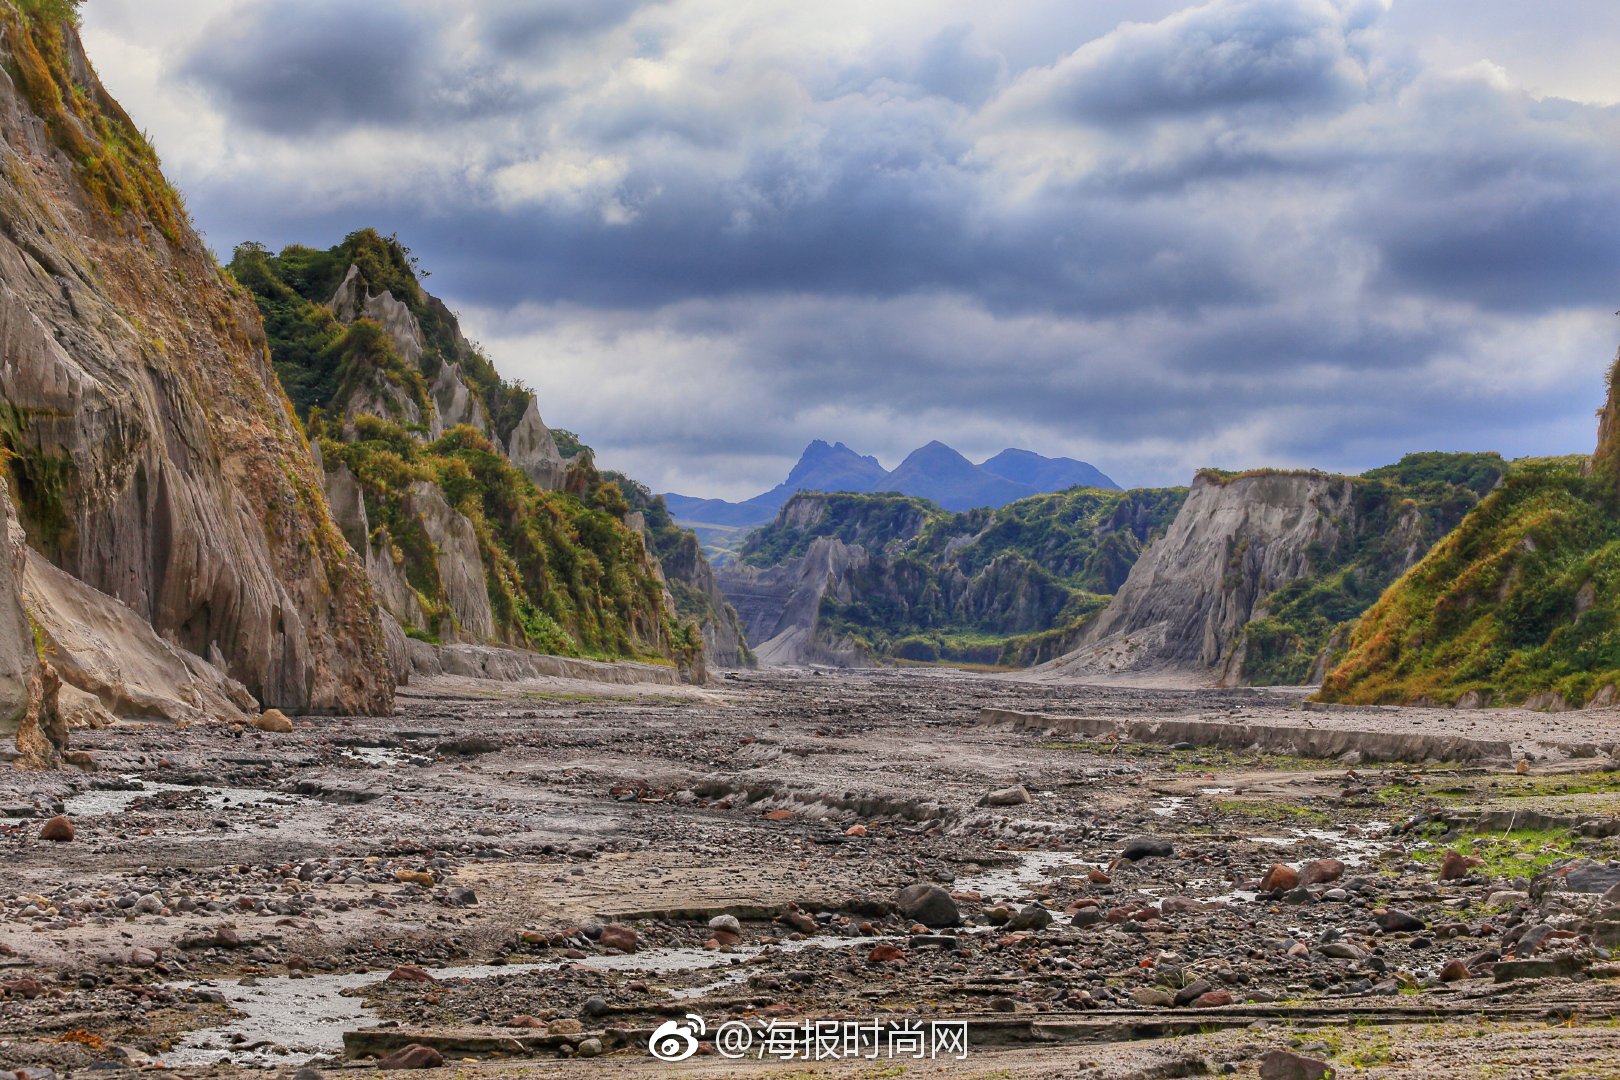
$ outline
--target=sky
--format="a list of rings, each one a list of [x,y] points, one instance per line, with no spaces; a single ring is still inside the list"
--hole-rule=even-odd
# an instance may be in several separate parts
[[[83,37],[104,82],[151,136],[201,231],[223,260],[240,241],[329,246],[363,225],[400,237],[502,372],[535,388],[547,423],[579,432],[603,464],[665,491],[741,499],[777,484],[810,439],[841,440],[892,467],[911,449],[940,438],[978,461],[1009,445],[1089,460],[1126,486],[1186,483],[1198,467],[1308,467],[1357,472],[1416,450],[1498,450],[1509,456],[1590,451],[1605,372],[1620,338],[1620,5],[1608,0],[1134,0],[820,0],[84,0]]]

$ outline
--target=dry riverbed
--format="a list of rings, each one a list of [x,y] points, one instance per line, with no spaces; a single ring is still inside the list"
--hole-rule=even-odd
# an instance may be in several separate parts
[[[1561,717],[1514,713],[1509,759],[1369,763],[1095,736],[1096,723],[992,722],[1008,714],[1116,719],[1139,738],[1145,722],[1318,726],[1367,720],[1303,710],[1298,693],[1058,686],[955,673],[746,674],[709,689],[447,683],[405,690],[392,718],[300,719],[293,734],[135,724],[78,736],[97,770],[0,775],[0,1070],[112,1076],[125,1069],[194,1076],[373,1068],[378,1054],[478,1071],[640,1076],[1308,1076],[1315,1060],[1359,1076],[1606,1076],[1620,1073],[1620,863],[1620,787],[1598,718],[1583,718],[1579,745],[1560,739]],[[1377,711],[1383,728],[1490,732],[1490,713]],[[665,1065],[648,1053],[650,1033],[705,1021],[691,1058]],[[714,1047],[721,1025],[751,1046],[741,1059]],[[61,814],[73,825],[71,842],[43,840],[44,823]],[[922,1060],[911,1055],[911,1032],[927,1032]]]

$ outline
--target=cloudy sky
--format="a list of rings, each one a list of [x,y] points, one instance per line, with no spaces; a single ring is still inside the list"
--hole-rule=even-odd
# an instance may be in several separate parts
[[[362,224],[399,234],[503,371],[536,387],[547,422],[580,431],[602,460],[664,490],[740,498],[775,484],[810,438],[840,439],[894,466],[907,450],[938,437],[978,459],[1009,445],[1087,458],[1127,485],[1185,482],[1197,466],[1295,465],[1359,471],[1417,449],[1498,449],[1510,455],[1589,450],[1606,366],[1620,337],[1620,5],[1604,0],[1222,0],[1195,5],[1167,0],[479,0],[85,0],[84,37],[105,82],[152,136],[198,223],[223,259],[242,240],[327,246]]]

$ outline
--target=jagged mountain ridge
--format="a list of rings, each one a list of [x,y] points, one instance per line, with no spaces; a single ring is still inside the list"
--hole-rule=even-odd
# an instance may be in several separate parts
[[[95,626],[67,625],[56,608],[32,609],[28,593],[19,600],[39,629],[24,666],[45,690],[61,675],[108,709],[131,709],[128,675],[135,668],[180,681],[155,688],[179,710],[202,704],[192,680],[199,672],[228,689],[232,710],[266,704],[294,711],[382,712],[390,707],[392,687],[383,635],[365,572],[331,520],[305,442],[266,357],[264,333],[252,300],[225,277],[194,230],[141,132],[99,83],[69,18],[7,3],[0,3],[6,78],[0,84],[0,337],[7,362],[0,369],[1,433],[20,535],[11,590],[49,577],[53,592],[71,591],[86,610],[115,613]],[[49,695],[32,694],[38,711],[51,709]]]
[[[708,603],[700,565],[682,562],[698,583],[680,606],[645,532],[645,515],[632,508],[621,485],[597,473],[586,450],[565,461],[528,388],[502,380],[487,358],[463,336],[454,315],[422,287],[407,248],[370,230],[359,230],[329,250],[293,245],[274,255],[254,243],[237,248],[231,270],[256,295],[270,333],[272,355],[312,436],[335,516],[365,560],[376,594],[401,632],[393,636],[396,671],[408,676],[408,657],[421,650],[404,642],[495,644],[564,655],[670,657],[688,661],[709,642],[719,665],[740,664],[729,613]],[[696,620],[690,631],[679,615]]]
[[[928,499],[944,509],[957,512],[983,507],[996,508],[1029,496],[1081,486],[1118,490],[1118,485],[1090,464],[1067,458],[1047,458],[1026,450],[1008,449],[977,465],[937,440],[912,452],[893,470],[886,470],[874,457],[862,455],[842,443],[810,442],[785,481],[769,491],[739,503],[673,494],[663,496],[673,515],[682,523],[712,527],[743,528],[766,524],[799,491],[868,493],[891,492]]]

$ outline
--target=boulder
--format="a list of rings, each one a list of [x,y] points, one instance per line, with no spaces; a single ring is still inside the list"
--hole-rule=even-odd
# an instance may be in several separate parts
[[[64,816],[57,816],[50,819],[43,824],[40,831],[40,839],[55,842],[71,842],[75,836],[75,830],[69,819]]]
[[[1300,872],[1300,884],[1306,886],[1331,883],[1341,879],[1346,869],[1344,863],[1339,860],[1330,858],[1311,860]]]
[[[1260,1080],[1325,1080],[1336,1075],[1334,1068],[1326,1062],[1283,1049],[1272,1049],[1261,1059]]]
[[[1119,858],[1136,861],[1151,857],[1170,857],[1175,853],[1171,841],[1148,835],[1143,835],[1127,839],[1122,848]]]
[[[276,709],[269,709],[252,720],[252,726],[261,731],[272,733],[291,733],[294,729],[292,721],[280,711]]]
[[[961,920],[959,909],[949,893],[938,885],[920,882],[901,889],[896,898],[896,907],[905,916],[933,929],[958,926]]]
[[[377,1068],[381,1071],[409,1070],[439,1068],[445,1066],[445,1061],[441,1053],[434,1048],[417,1043],[411,1043],[377,1060]]]
[[[598,941],[603,947],[617,950],[624,953],[633,953],[637,951],[639,946],[639,937],[635,929],[616,923],[605,926]]]
[[[1021,785],[1016,785],[995,790],[986,795],[983,800],[983,805],[991,807],[1009,807],[1025,804],[1031,802],[1031,796],[1027,789]]]
[[[1298,887],[1300,879],[1299,873],[1293,868],[1284,864],[1272,864],[1260,881],[1258,889],[1262,892],[1287,892]]]

